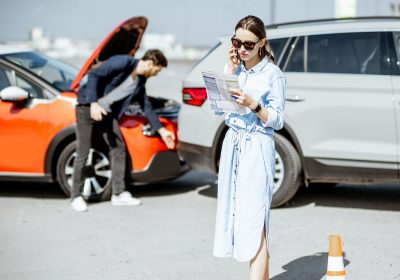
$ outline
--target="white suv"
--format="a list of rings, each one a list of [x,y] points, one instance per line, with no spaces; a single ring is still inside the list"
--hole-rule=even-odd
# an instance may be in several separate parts
[[[328,20],[301,22],[267,26],[267,33],[276,57],[276,62],[284,72],[287,84],[284,128],[275,133],[276,155],[276,166],[275,187],[272,205],[276,207],[289,201],[302,183],[322,182],[333,183],[343,182],[348,183],[399,182],[400,82],[400,19],[387,17],[385,18],[362,18],[342,20]],[[225,37],[192,69],[183,82],[183,103],[179,117],[179,153],[191,167],[217,172],[222,141],[227,130],[222,117],[214,115],[210,111],[201,74],[205,70],[222,71],[230,45],[229,37]]]

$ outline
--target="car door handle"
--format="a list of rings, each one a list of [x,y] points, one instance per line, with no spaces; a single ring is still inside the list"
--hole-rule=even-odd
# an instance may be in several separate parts
[[[297,95],[289,95],[291,96],[286,96],[285,100],[288,101],[296,102],[303,101],[306,99],[302,97]]]

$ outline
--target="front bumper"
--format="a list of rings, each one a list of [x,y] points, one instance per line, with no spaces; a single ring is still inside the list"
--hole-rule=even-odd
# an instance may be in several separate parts
[[[164,152],[159,152],[153,156],[149,163],[144,170],[136,172],[131,172],[131,179],[135,182],[144,182],[148,183],[174,179],[180,176],[189,170],[189,166],[184,162],[179,159],[177,152],[173,151],[162,151]]]
[[[211,148],[184,142],[178,142],[178,154],[191,168],[205,171],[213,173],[216,173],[217,168],[216,163],[214,159],[215,158],[214,154],[215,154],[214,150]]]

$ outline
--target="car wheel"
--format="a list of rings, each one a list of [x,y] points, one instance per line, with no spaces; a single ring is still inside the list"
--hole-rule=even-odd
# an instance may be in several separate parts
[[[82,194],[84,198],[90,201],[98,201],[109,200],[111,195],[111,166],[108,154],[96,149],[91,148],[88,157],[83,173],[85,178]],[[57,163],[57,179],[62,189],[66,195],[70,196],[72,185],[73,166],[76,155],[76,142],[74,141],[65,147],[60,156]]]
[[[276,133],[274,137],[275,141],[275,166],[274,189],[271,207],[277,207],[282,205],[289,201],[293,197],[297,191],[301,183],[301,162],[299,156],[297,152],[291,143],[285,138]]]

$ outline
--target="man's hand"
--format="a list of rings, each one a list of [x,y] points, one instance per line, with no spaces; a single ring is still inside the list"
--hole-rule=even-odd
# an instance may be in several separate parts
[[[101,121],[103,117],[103,115],[107,115],[107,112],[96,102],[92,102],[90,105],[90,114],[92,119],[96,121]]]
[[[169,149],[173,149],[175,146],[175,137],[174,133],[171,132],[163,127],[159,129],[158,132],[166,145],[168,148]]]

